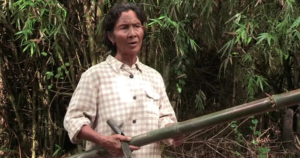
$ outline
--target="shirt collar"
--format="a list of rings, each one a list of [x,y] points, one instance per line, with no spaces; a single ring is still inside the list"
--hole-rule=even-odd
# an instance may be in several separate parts
[[[118,73],[120,72],[121,68],[125,66],[126,65],[112,56],[110,55],[106,58],[106,62],[111,66],[114,71]],[[137,59],[134,65],[132,65],[132,68],[135,68],[141,72],[142,72],[142,63],[140,62],[138,56]]]

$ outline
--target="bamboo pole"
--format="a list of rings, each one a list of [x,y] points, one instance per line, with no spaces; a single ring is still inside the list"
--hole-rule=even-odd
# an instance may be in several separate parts
[[[37,111],[36,104],[36,99],[38,90],[35,85],[34,87],[33,85],[33,92],[32,92],[33,94],[31,102],[32,104],[32,138],[31,136],[32,142],[32,146],[31,150],[32,154],[31,154],[32,156],[30,157],[35,158],[36,156],[36,151],[35,153],[36,147],[36,139],[35,141],[36,137],[37,129],[36,114],[36,109]]]
[[[177,123],[171,126],[155,130],[132,137],[131,141],[128,143],[131,145],[138,146],[142,146],[156,142],[185,134],[191,133],[199,130],[228,122],[240,119],[255,115],[262,114],[269,111],[273,111],[300,103],[300,89],[280,94],[267,97],[262,99],[247,103],[237,106],[213,113],[196,118],[182,122]],[[72,158],[86,158],[95,156],[98,154],[104,155],[103,148],[101,151],[98,149],[88,151],[69,157]]]
[[[0,73],[2,77],[3,86],[6,86],[4,87],[7,92],[7,95],[11,104],[15,115],[16,115],[16,119],[18,126],[18,128],[21,134],[21,141],[24,141],[26,139],[26,135],[24,133],[23,122],[21,118],[18,110],[18,106],[16,102],[15,96],[13,94],[11,90],[10,83],[9,85],[7,75],[4,74],[4,70],[3,69],[5,64],[2,58],[0,58]]]

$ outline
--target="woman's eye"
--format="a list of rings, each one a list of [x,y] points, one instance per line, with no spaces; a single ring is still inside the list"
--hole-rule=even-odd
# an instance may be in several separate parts
[[[125,30],[128,29],[128,26],[121,26],[120,28],[121,30]]]

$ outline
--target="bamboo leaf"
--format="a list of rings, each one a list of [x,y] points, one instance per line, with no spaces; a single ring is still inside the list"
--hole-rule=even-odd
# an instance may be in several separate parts
[[[40,53],[44,56],[47,56],[47,53],[45,52]]]
[[[61,27],[64,33],[67,37],[69,40],[69,37],[65,27],[65,25],[61,25],[63,26]]]
[[[253,59],[250,53],[247,53],[242,56],[242,61],[245,62],[252,62],[253,60]]]
[[[158,23],[160,27],[161,25],[162,27],[162,24],[160,20],[154,19],[150,19],[150,21],[153,21],[147,25],[150,26],[156,23]]]
[[[295,30],[294,35],[295,36],[299,39],[297,40],[300,40],[300,34],[298,30]]]
[[[231,52],[232,49],[235,41],[236,40],[232,39],[226,43],[219,51],[219,52],[223,52],[221,56],[222,58],[227,52]]]
[[[255,44],[258,44],[262,42],[263,40],[267,40],[269,46],[271,46],[272,35],[268,33],[261,33],[257,39],[258,39],[258,42]]]
[[[248,44],[251,42],[252,38],[253,37],[249,37],[247,43]]]
[[[298,27],[298,26],[300,23],[300,15],[294,22],[289,29],[289,32],[293,31],[291,30],[293,29],[297,27]]]

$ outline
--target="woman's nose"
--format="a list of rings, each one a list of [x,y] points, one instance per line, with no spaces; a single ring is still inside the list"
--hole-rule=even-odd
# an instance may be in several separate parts
[[[128,33],[129,37],[133,37],[137,36],[136,29],[135,31],[134,27],[129,27],[129,32]]]

